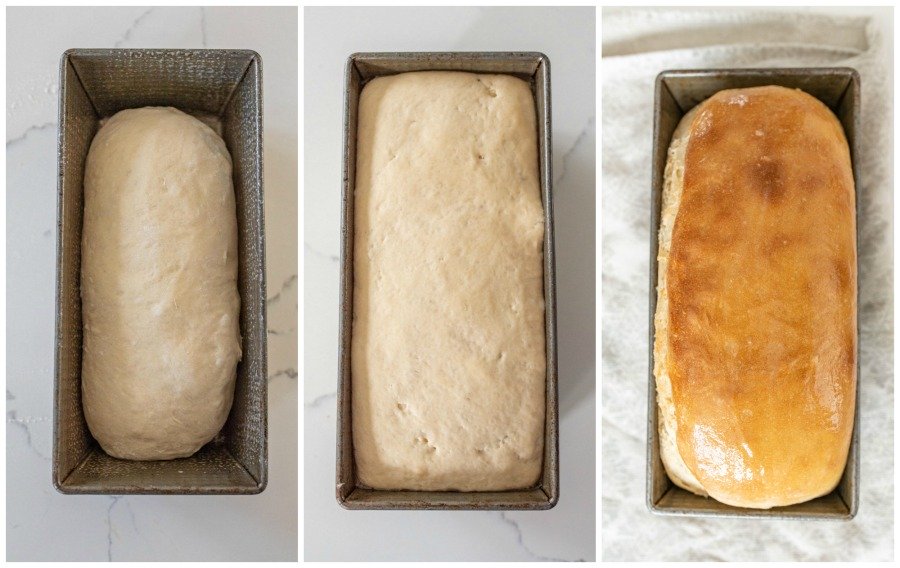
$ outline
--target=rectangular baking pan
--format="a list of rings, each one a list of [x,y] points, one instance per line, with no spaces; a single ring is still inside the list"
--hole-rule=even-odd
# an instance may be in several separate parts
[[[53,485],[65,494],[255,494],[264,490],[267,480],[267,405],[266,302],[262,171],[262,95],[261,60],[257,52],[242,50],[72,49],[62,54],[60,69],[58,164],[57,301],[54,404]],[[217,123],[233,159],[233,177],[238,221],[240,316],[243,357],[238,366],[234,402],[226,423],[215,439],[190,458],[165,461],[131,461],[112,458],[101,449],[88,430],[81,404],[82,328],[80,286],[83,175],[86,155],[101,120],[123,109],[147,106],[172,106]]]
[[[550,74],[548,57],[540,53],[504,52],[452,52],[448,53],[357,53],[348,57],[345,72],[344,145],[342,200],[339,366],[337,398],[337,469],[336,496],[340,505],[348,509],[458,509],[491,510],[525,509],[532,510],[550,509],[558,502],[559,492],[557,370],[555,274],[552,198]],[[352,434],[351,397],[351,344],[353,309],[354,208],[357,110],[360,91],[367,81],[376,76],[423,70],[449,70],[482,73],[498,73],[514,75],[529,82],[535,97],[538,127],[540,175],[545,227],[545,237],[543,249],[547,380],[546,387],[546,412],[543,472],[538,484],[531,489],[495,492],[413,491],[386,491],[367,488],[356,483]]]
[[[858,210],[860,185],[858,168],[860,104],[860,80],[857,72],[850,68],[774,68],[770,69],[728,69],[664,71],[657,76],[655,90],[651,201],[649,324],[648,448],[647,453],[647,505],[651,512],[662,515],[720,517],[758,517],[772,519],[817,519],[848,520],[856,516],[859,500],[859,346],[857,340],[857,387],[855,421],[847,463],[840,484],[829,494],[804,503],[765,510],[738,508],[690,493],[674,485],[667,476],[659,454],[658,425],[653,345],[655,338],[654,318],[657,300],[657,256],[661,201],[667,152],[674,130],[683,116],[692,108],[718,91],[724,89],[774,85],[801,89],[825,103],[838,117],[846,134],[850,149]],[[857,214],[857,248],[859,241],[859,227]],[[857,249],[857,275],[859,253]]]

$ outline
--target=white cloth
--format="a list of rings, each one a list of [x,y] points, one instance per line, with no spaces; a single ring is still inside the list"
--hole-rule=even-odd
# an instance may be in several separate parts
[[[602,498],[602,560],[890,560],[893,556],[893,409],[892,140],[892,59],[875,22],[865,17],[828,16],[778,11],[695,9],[620,9],[603,11],[602,108],[603,361]],[[845,523],[657,517],[645,507],[646,413],[648,378],[648,321],[650,208],[653,85],[656,75],[665,69],[773,67],[848,66],[860,71],[863,107],[859,170],[861,374],[861,501],[857,518]]]

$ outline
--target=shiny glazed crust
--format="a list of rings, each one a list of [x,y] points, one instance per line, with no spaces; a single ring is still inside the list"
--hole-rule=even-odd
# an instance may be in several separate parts
[[[668,473],[678,485],[736,507],[767,508],[803,502],[830,492],[840,480],[846,461],[854,419],[856,371],[856,260],[854,187],[848,146],[839,121],[820,101],[800,91],[772,86],[719,92],[703,103],[680,125],[670,149],[660,234],[658,303],[656,316],[655,371],[659,396],[661,452]]]
[[[373,79],[362,90],[359,106],[354,242],[354,317],[351,353],[353,434],[357,476],[361,484],[380,489],[485,491],[531,487],[538,481],[542,467],[546,376],[542,255],[543,217],[538,171],[536,115],[529,84],[511,76],[445,72],[415,72]]]

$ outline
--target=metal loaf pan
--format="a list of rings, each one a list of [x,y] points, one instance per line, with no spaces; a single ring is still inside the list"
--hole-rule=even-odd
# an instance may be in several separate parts
[[[727,69],[664,71],[656,77],[655,92],[651,203],[649,325],[648,443],[647,458],[647,504],[651,512],[661,515],[785,519],[817,519],[850,520],[856,515],[859,501],[859,348],[857,340],[857,387],[855,421],[849,453],[843,476],[836,489],[829,494],[804,503],[765,510],[738,508],[690,493],[674,485],[667,476],[659,454],[653,344],[655,339],[654,317],[657,300],[657,256],[661,201],[667,152],[673,132],[681,119],[689,110],[718,91],[725,89],[772,85],[801,89],[825,103],[838,117],[847,136],[851,155],[858,211],[860,183],[858,164],[860,125],[860,81],[856,70],[848,68]],[[857,221],[857,244],[859,232]]]
[[[57,300],[54,408],[53,484],[65,494],[256,494],[265,488],[267,480],[267,406],[266,305],[262,171],[262,123],[261,60],[257,52],[242,50],[74,49],[62,54],[60,71],[58,186]],[[238,367],[234,402],[226,423],[216,438],[191,457],[177,460],[143,462],[113,459],[101,449],[88,430],[83,413],[81,395],[82,320],[80,292],[80,272],[84,166],[86,155],[101,120],[123,109],[147,106],[172,106],[217,123],[233,159],[233,175],[238,220],[240,316],[243,355]]]
[[[548,57],[540,53],[502,52],[454,52],[450,53],[356,53],[348,58],[345,74],[344,145],[342,204],[341,291],[339,354],[339,383],[337,393],[337,468],[336,497],[341,506],[348,509],[467,509],[477,510],[550,509],[557,503],[559,494],[557,371],[555,273],[552,200],[550,74]],[[351,407],[351,339],[353,312],[354,207],[357,113],[360,90],[368,80],[377,76],[424,70],[446,70],[510,74],[530,82],[536,103],[539,147],[540,176],[545,226],[544,255],[544,276],[546,351],[547,366],[545,439],[542,477],[536,486],[530,489],[496,492],[461,492],[393,491],[373,490],[357,484],[354,461]]]

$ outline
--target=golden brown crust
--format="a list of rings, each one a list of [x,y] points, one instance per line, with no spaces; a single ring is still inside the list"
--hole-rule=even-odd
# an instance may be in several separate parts
[[[839,480],[845,464],[854,418],[856,369],[856,263],[854,186],[847,143],[838,120],[820,101],[800,91],[776,87],[721,91],[702,104],[694,118],[684,160],[684,183],[668,259],[668,355],[666,362],[677,419],[677,443],[682,459],[708,493],[719,501],[737,506],[767,508],[806,501],[831,491]]]

